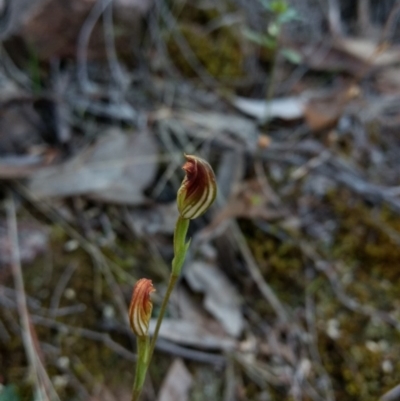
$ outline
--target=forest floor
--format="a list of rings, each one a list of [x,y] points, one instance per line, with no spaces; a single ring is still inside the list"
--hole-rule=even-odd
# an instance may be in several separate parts
[[[23,0],[0,3],[0,23],[8,15],[8,28],[0,32],[0,213],[0,401],[51,400],[130,401],[135,365],[135,339],[129,328],[127,312],[134,284],[141,277],[151,278],[155,287],[153,318],[157,317],[168,280],[173,253],[172,238],[178,213],[175,198],[183,176],[184,154],[195,154],[208,160],[216,173],[219,194],[213,208],[190,225],[191,246],[181,277],[169,305],[145,387],[143,401],[270,401],[397,400],[400,395],[400,54],[398,22],[399,2],[383,1],[376,7],[368,2],[256,0],[190,1],[71,1],[67,9],[62,0],[38,1],[30,9]]]

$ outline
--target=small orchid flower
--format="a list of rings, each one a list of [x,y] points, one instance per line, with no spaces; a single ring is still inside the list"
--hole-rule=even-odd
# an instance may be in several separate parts
[[[174,232],[174,255],[171,272],[167,288],[162,302],[151,342],[148,333],[149,324],[153,305],[149,297],[154,290],[151,280],[141,279],[135,285],[129,310],[129,321],[137,341],[137,356],[135,377],[132,394],[132,401],[138,401],[145,381],[146,373],[153,355],[159,332],[167,307],[169,299],[181,272],[191,241],[186,239],[190,221],[204,214],[215,200],[217,192],[216,182],[214,173],[209,163],[198,157],[191,155],[185,155],[187,161],[182,168],[187,172],[177,195],[177,202],[179,213]]]
[[[151,280],[143,278],[138,281],[134,287],[131,301],[129,311],[129,319],[132,330],[136,336],[141,337],[147,336],[148,329],[152,311],[153,306],[150,298],[150,294],[155,291]]]
[[[217,190],[216,182],[214,173],[209,163],[198,157],[191,155],[185,155],[187,161],[182,168],[187,173],[178,192],[177,197],[178,210],[182,218],[189,219],[194,219],[200,216],[207,211],[216,198]]]

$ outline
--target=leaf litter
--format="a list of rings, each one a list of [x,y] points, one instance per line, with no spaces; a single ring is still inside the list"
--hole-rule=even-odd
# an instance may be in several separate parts
[[[75,157],[60,165],[49,167],[40,171],[30,180],[29,188],[33,195],[39,198],[50,197],[62,197],[83,195],[99,201],[132,205],[138,205],[146,203],[147,199],[143,192],[153,181],[157,168],[158,145],[152,134],[146,131],[139,133],[123,133],[118,130],[113,129]]]
[[[97,64],[93,56],[100,48],[99,22],[88,17],[84,26],[94,26],[85,79],[97,89],[90,97],[82,88],[81,66],[67,63],[80,78],[57,96],[68,98],[70,134],[64,144],[48,144],[38,129],[18,113],[3,119],[2,133],[9,135],[4,143],[9,146],[13,126],[22,132],[20,146],[3,152],[0,175],[21,197],[19,233],[21,251],[25,277],[31,304],[45,306],[31,309],[39,343],[62,399],[110,399],[128,398],[132,375],[132,339],[121,328],[125,323],[111,311],[118,299],[128,301],[132,285],[140,275],[151,276],[170,260],[173,224],[177,212],[173,202],[183,152],[204,155],[220,172],[222,196],[215,208],[192,228],[193,250],[162,329],[157,360],[150,373],[156,391],[148,384],[148,399],[171,397],[169,388],[185,400],[218,399],[322,400],[393,399],[398,392],[398,291],[399,200],[398,85],[395,67],[399,60],[397,46],[370,38],[358,40],[350,36],[334,38],[319,29],[332,23],[305,0],[296,4],[313,36],[321,36],[322,42],[296,45],[297,36],[289,28],[278,47],[293,49],[302,56],[302,65],[288,65],[277,57],[278,73],[274,78],[275,91],[267,98],[265,91],[270,79],[271,55],[263,49],[246,49],[244,76],[217,82],[208,65],[195,63],[199,52],[203,64],[214,61],[203,53],[219,35],[238,35],[236,14],[229,29],[220,11],[206,3],[179,5],[179,12],[162,3],[150,11],[148,25],[151,36],[147,70],[127,74],[124,52],[132,46],[109,45],[110,9],[103,16],[106,47],[97,53],[113,73]],[[0,347],[6,385],[25,383],[18,318],[9,299],[3,298],[0,313]],[[19,87],[40,84],[54,88],[42,79],[48,72],[30,76],[2,57],[8,74],[18,85],[7,85],[14,92],[1,97],[8,105],[28,100]],[[34,230],[24,230],[24,207],[55,221],[37,248]],[[82,24],[77,18],[70,26],[71,37],[39,52],[42,63],[57,48],[75,58],[75,42]],[[64,213],[54,220],[50,211],[61,204],[68,216],[67,223],[83,233],[72,247],[66,246],[70,239],[60,227],[66,227]],[[45,307],[54,296],[53,288],[65,286],[78,299],[60,297],[60,307],[49,314]],[[238,11],[247,23],[261,19],[260,4],[251,1]],[[39,10],[30,27],[40,29],[34,43],[53,40],[38,22],[51,8]],[[51,366],[57,354],[68,354],[75,368],[61,373]],[[199,82],[189,81],[176,59],[178,50],[190,61],[191,75],[198,74]],[[187,28],[195,15],[196,32],[212,32],[192,38]],[[28,193],[9,180],[27,177]],[[118,87],[118,65],[130,84]],[[46,276],[49,288],[42,288],[43,265],[53,274]],[[162,354],[166,352],[195,362],[185,364]],[[76,265],[76,273],[67,281],[62,273]],[[331,333],[329,321],[340,328],[340,339]],[[96,140],[82,149],[82,134]],[[129,19],[127,14],[114,2],[114,12]],[[207,361],[207,375],[201,375],[200,361]],[[70,17],[67,13],[55,17],[51,28],[59,28],[54,21]],[[342,2],[329,2],[329,12],[341,6]],[[52,61],[52,78],[57,79],[57,62]],[[7,248],[7,232],[0,236],[2,247]],[[28,131],[34,132],[37,143],[29,142]],[[203,251],[211,242],[215,245],[209,253]],[[217,374],[213,364],[229,375]],[[387,23],[395,20],[396,6]],[[161,294],[164,283],[156,282]],[[207,30],[198,22],[207,20]],[[81,245],[94,252],[83,253]],[[218,386],[227,381],[227,391]],[[14,1],[13,8],[25,3]]]

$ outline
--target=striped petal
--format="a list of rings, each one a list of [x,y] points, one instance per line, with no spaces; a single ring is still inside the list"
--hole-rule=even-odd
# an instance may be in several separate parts
[[[202,159],[192,155],[185,155],[187,161],[182,168],[187,173],[178,192],[177,199],[179,213],[183,218],[190,219],[194,219],[200,216],[207,211],[216,198],[217,190],[216,182],[214,173],[209,163]]]
[[[144,278],[139,280],[134,287],[131,301],[129,311],[129,319],[132,330],[136,336],[142,337],[147,335],[150,320],[153,306],[150,298],[150,294],[155,290],[152,284],[152,281]]]

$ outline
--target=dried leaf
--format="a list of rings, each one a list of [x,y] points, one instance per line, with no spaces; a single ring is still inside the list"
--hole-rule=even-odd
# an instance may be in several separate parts
[[[125,135],[118,131],[113,130],[83,152],[64,164],[44,169],[32,178],[29,186],[34,195],[38,197],[53,197],[85,195],[97,200],[108,202],[135,205],[144,203],[146,199],[142,192],[153,180],[157,167],[157,144],[151,133],[145,132],[138,134]]]
[[[187,401],[189,397],[189,391],[192,385],[193,381],[192,376],[181,359],[175,359],[171,365],[165,378],[163,382],[157,399],[159,401]]]
[[[185,270],[184,275],[190,286],[195,291],[201,292],[205,293],[204,302],[205,309],[215,317],[222,325],[228,334],[236,338],[240,335],[243,329],[243,319],[240,306],[240,298],[236,290],[224,274],[216,266],[200,261],[196,261],[188,266]]]
[[[377,43],[366,39],[350,37],[334,39],[333,43],[326,43],[326,40],[322,43],[315,45],[311,48],[308,44],[304,46],[293,46],[302,56],[303,62],[315,70],[326,71],[345,71],[356,76],[367,72],[371,67],[374,68],[392,65],[400,62],[400,49],[397,47],[385,48],[379,47]]]
[[[26,263],[32,262],[38,255],[45,253],[48,249],[48,230],[44,227],[32,221],[24,221],[18,223],[18,239],[20,256],[21,262]],[[11,263],[12,259],[12,247],[6,225],[4,223],[0,223],[0,265],[6,265]]]
[[[255,124],[252,120],[233,114],[228,115],[226,114],[211,112],[204,112],[200,113],[192,111],[178,113],[183,120],[204,128],[209,137],[209,132],[226,133],[230,134],[241,141],[250,149],[254,149],[255,145],[257,144],[258,134],[257,128]]]
[[[303,117],[305,99],[299,97],[295,97],[274,99],[270,101],[236,97],[233,102],[233,103],[236,108],[246,114],[256,119],[262,123],[274,118],[279,118],[285,120],[295,120]]]
[[[49,161],[50,161],[54,158],[49,154],[50,158],[37,155],[18,155],[12,156],[0,157],[0,179],[13,179],[26,178],[31,176],[41,169],[49,165]]]
[[[339,91],[333,94],[329,94],[328,96],[310,99],[305,106],[304,110],[306,122],[313,131],[317,131],[334,127],[341,116],[347,104],[354,99],[360,94],[360,89],[356,86],[353,85],[349,87]]]
[[[337,39],[335,43],[335,47],[367,63],[377,67],[392,65],[400,62],[400,49],[397,47],[386,48],[379,46],[376,42],[363,38],[348,37]]]
[[[311,49],[309,45],[298,48],[298,50],[302,55],[305,64],[311,68],[318,71],[344,71],[354,75],[366,70],[368,66],[365,62],[350,54],[340,49],[335,48],[332,44],[324,44],[314,45]]]
[[[237,342],[223,333],[211,332],[208,327],[196,324],[192,321],[180,319],[172,319],[164,318],[160,329],[159,336],[163,338],[179,344],[195,347],[202,349],[215,350],[230,350],[234,348]],[[154,333],[156,323],[156,319],[152,319],[150,323],[149,331],[150,335]]]

